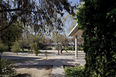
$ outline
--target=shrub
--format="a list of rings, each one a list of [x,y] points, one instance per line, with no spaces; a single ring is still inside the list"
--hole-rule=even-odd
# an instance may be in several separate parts
[[[83,51],[83,46],[81,45],[79,45],[78,49],[79,51]]]
[[[0,42],[0,52],[1,54],[8,49],[8,47],[4,45],[4,44]]]
[[[81,65],[74,67],[65,67],[65,71],[66,77],[85,77],[84,74],[84,68],[85,70],[84,66],[79,66]]]
[[[3,77],[12,77],[16,75],[16,72],[14,68],[14,63],[10,61],[9,61],[6,59],[1,59],[1,61],[2,65],[1,63],[2,74],[0,74],[0,77],[2,76]]]
[[[5,51],[6,51],[8,47],[4,45],[4,44],[0,42],[0,75],[2,72],[2,68],[1,64],[2,66],[1,58],[1,54]]]
[[[66,50],[74,50],[75,49],[73,45],[73,48],[71,45],[70,47],[66,47]]]
[[[17,42],[16,41],[12,47],[11,46],[12,50],[10,50],[18,55],[19,50],[20,52],[20,44]]]
[[[37,56],[39,52],[38,49],[37,42],[33,43],[32,44],[31,42],[30,47],[33,51],[33,52],[35,55],[36,56]]]

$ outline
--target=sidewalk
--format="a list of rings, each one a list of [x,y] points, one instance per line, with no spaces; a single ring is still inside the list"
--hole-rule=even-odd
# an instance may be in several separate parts
[[[63,65],[61,59],[61,57],[57,56],[56,55],[55,60],[53,64],[53,67],[51,75],[51,77],[65,77],[65,75]]]
[[[64,54],[56,55],[55,58],[55,60],[53,64],[53,69],[51,75],[51,77],[65,77],[64,66],[76,66],[80,64],[73,59],[75,58],[74,55],[71,55],[67,53],[66,55],[66,53]]]

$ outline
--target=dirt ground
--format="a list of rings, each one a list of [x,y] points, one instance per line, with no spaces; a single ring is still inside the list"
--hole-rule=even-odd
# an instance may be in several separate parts
[[[54,66],[30,66],[24,67],[24,66],[16,69],[16,70],[18,74],[19,77],[50,77],[52,71],[52,67]]]

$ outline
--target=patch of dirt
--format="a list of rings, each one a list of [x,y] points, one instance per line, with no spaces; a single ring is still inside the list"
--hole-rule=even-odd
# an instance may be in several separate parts
[[[24,67],[20,67],[16,69],[17,73],[18,73],[18,77],[50,77],[52,71],[52,67],[54,66],[22,66]]]

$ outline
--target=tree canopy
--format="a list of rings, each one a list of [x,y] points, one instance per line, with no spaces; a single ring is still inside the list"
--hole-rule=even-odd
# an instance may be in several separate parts
[[[74,15],[74,10],[72,10],[76,7],[75,6],[71,6],[69,2],[67,1],[69,0],[1,0],[0,3],[0,20],[4,22],[0,22],[0,32],[2,32],[6,29],[13,23],[17,21],[20,21],[24,23],[24,25],[28,25],[34,27],[35,31],[41,30],[38,28],[42,28],[42,31],[44,31],[45,25],[50,26],[55,26],[60,29],[63,25],[63,24],[60,18],[58,18],[57,14],[60,14],[58,15],[63,16],[64,12],[68,12],[73,15]],[[50,30],[52,29],[51,27]],[[55,23],[56,22],[58,23]]]

